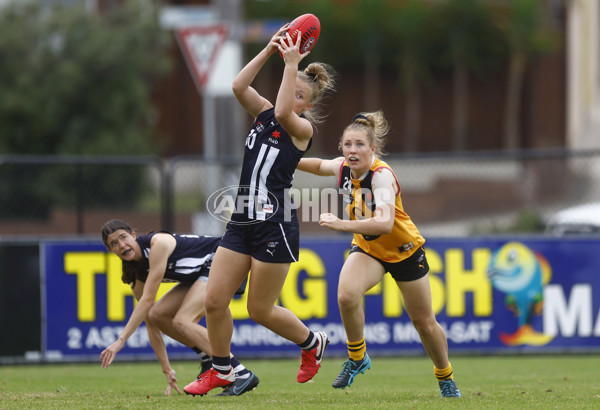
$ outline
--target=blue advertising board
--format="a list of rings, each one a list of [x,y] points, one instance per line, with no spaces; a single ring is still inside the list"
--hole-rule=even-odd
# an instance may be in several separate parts
[[[600,350],[600,239],[527,237],[507,238],[473,238],[430,239],[426,244],[433,308],[438,321],[446,331],[450,352],[477,352],[481,353],[579,351]],[[43,354],[46,359],[62,360],[99,358],[100,352],[118,337],[134,307],[131,291],[121,280],[121,263],[117,257],[108,253],[102,243],[52,242],[42,244],[43,276]],[[331,341],[327,354],[346,356],[346,337],[337,306],[337,278],[349,247],[350,237],[341,236],[324,239],[307,238],[302,240],[299,262],[292,264],[278,303],[292,311],[312,329],[326,331]],[[403,307],[401,294],[390,276],[386,275],[383,281],[368,292],[364,299],[366,318],[365,336],[370,355],[423,353],[419,337]],[[240,357],[289,356],[298,354],[298,347],[250,320],[245,307],[246,295],[233,298],[230,306],[235,323],[231,350]],[[153,354],[144,325],[128,341],[120,357],[149,358]],[[173,340],[165,338],[171,357],[195,357],[195,352]],[[159,297],[173,285],[162,284]]]

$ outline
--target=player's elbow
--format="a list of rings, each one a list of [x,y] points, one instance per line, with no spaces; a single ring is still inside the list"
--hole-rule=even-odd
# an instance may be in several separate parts
[[[377,234],[380,235],[388,234],[392,232],[394,225],[394,215],[391,211],[393,209],[386,207],[378,208],[374,219],[376,223],[373,227],[378,231]]]
[[[391,224],[381,224],[379,227],[379,235],[383,235],[390,234],[392,231],[393,227],[393,223]]]
[[[235,96],[238,97],[243,94],[243,93],[247,88],[246,86],[236,79],[236,80],[233,81],[232,86],[232,90]]]
[[[391,220],[387,220],[382,218],[377,221],[378,222],[374,227],[376,232],[373,233],[376,235],[384,235],[389,234],[391,233],[393,229],[394,223],[393,219]]]
[[[280,107],[275,107],[274,114],[276,119],[278,123],[285,127],[284,123],[287,123],[292,114],[291,111],[279,108]]]

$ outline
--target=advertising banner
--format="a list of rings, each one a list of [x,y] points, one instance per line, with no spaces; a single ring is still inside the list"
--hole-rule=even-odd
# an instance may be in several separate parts
[[[527,237],[511,238],[477,238],[429,239],[425,246],[428,261],[433,308],[438,321],[445,330],[451,352],[494,353],[588,351],[600,349],[600,239]],[[59,360],[99,358],[99,354],[118,337],[134,307],[131,291],[121,280],[121,262],[116,256],[109,254],[101,243],[47,242],[43,245],[43,353],[45,358]],[[292,311],[312,329],[326,331],[330,339],[328,354],[346,355],[346,337],[337,305],[337,286],[338,276],[350,246],[350,236],[324,239],[306,238],[301,241],[299,262],[292,264],[278,303]],[[368,351],[373,354],[403,354],[424,353],[419,337],[403,306],[401,293],[389,274],[364,296],[366,322],[365,333]],[[297,346],[250,320],[245,307],[246,295],[233,298],[230,306],[234,319],[232,350],[239,357],[294,356],[299,355]],[[145,358],[154,355],[143,324],[128,341],[120,357]],[[195,352],[171,339],[165,338],[170,357],[195,357]],[[173,285],[162,284],[159,297]]]

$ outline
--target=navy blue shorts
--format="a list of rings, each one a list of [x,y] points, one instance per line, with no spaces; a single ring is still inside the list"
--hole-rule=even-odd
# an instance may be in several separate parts
[[[220,246],[243,254],[249,255],[260,261],[270,263],[289,263],[298,261],[299,249],[299,227],[295,225],[266,221],[250,224],[241,224],[230,221],[227,225],[225,233],[220,243]]]
[[[427,274],[429,270],[428,264],[423,247],[418,248],[410,257],[400,262],[392,263],[381,260],[369,254],[354,244],[349,253],[359,252],[367,255],[378,261],[383,267],[385,271],[390,273],[393,278],[397,281],[413,281],[419,279]]]

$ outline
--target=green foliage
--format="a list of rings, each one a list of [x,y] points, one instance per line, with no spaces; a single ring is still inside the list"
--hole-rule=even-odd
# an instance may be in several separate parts
[[[341,369],[344,358],[335,358],[326,355],[320,370],[311,383],[300,384],[295,381],[300,359],[286,360],[241,360],[245,365],[256,373],[260,380],[257,389],[238,397],[216,397],[218,391],[210,392],[204,397],[181,395],[164,396],[166,382],[158,363],[123,363],[118,360],[107,369],[100,368],[99,362],[94,364],[0,366],[0,408],[38,408],[51,409],[92,408],[229,409],[233,408],[254,409],[399,409],[433,409],[448,408],[471,409],[544,409],[552,408],[576,409],[596,409],[599,404],[596,364],[598,357],[588,355],[532,356],[451,356],[455,376],[463,397],[459,399],[441,399],[431,362],[427,357],[376,357],[372,356],[372,368],[356,378],[352,386],[342,390],[332,388],[331,384]],[[176,371],[181,389],[194,378],[198,371],[198,362],[175,362],[171,364]]]
[[[536,0],[509,0],[507,13],[502,15],[499,21],[504,32],[506,40],[512,52],[521,53],[528,55],[538,55],[548,53],[555,51],[559,43],[559,39],[557,33],[553,32],[545,21],[543,11],[543,4]]]
[[[327,62],[340,69],[349,70],[361,69],[365,63],[365,55],[377,52],[382,68],[398,70],[410,81],[426,79],[430,70],[451,70],[458,56],[465,60],[470,70],[479,75],[504,67],[510,50],[517,46],[543,53],[554,52],[557,43],[541,13],[541,6],[539,0],[510,0],[499,2],[491,2],[483,0],[451,0],[439,2],[428,2],[420,0],[299,0],[295,1],[254,0],[245,2],[246,18],[250,20],[278,19],[285,21],[304,13],[313,13],[320,19],[322,28],[318,45],[310,52],[314,59]]]
[[[12,220],[22,217],[24,218],[34,216],[38,219],[45,219],[49,216],[51,205],[55,200],[55,190],[51,189],[52,185],[56,180],[53,173],[44,172],[44,168],[40,167],[33,168],[26,164],[3,164],[0,168],[0,190],[3,194],[0,197],[0,219]]]
[[[166,52],[170,35],[158,26],[156,16],[144,14],[137,1],[130,1],[103,14],[87,13],[83,6],[44,8],[36,2],[13,2],[0,9],[0,137],[0,152],[4,154],[56,154],[111,155],[120,154],[137,155],[155,153],[154,125],[150,94],[153,84],[170,70],[170,61]],[[96,195],[90,202],[95,205],[119,203],[125,206],[133,204],[144,188],[142,169],[135,169],[126,174],[114,167],[89,168],[84,172],[73,167],[29,167],[4,165],[0,169],[0,187],[3,193],[0,203],[0,217],[46,218],[54,205],[88,205],[80,201],[82,187],[92,187]]]
[[[170,68],[166,53],[167,33],[158,27],[156,16],[144,16],[135,1],[126,3],[127,7],[117,7],[105,14],[89,14],[83,7],[43,8],[35,2],[13,2],[0,10],[0,152],[15,154],[139,154],[153,152],[152,127],[153,110],[150,103],[150,91],[154,82]]]
[[[433,12],[430,28],[435,37],[433,51],[436,56],[435,64],[440,67],[453,68],[459,60],[466,64],[473,73],[484,74],[495,68],[502,67],[501,62],[506,60],[508,54],[504,39],[504,35],[494,21],[494,13],[488,2],[481,0],[449,0],[440,4]]]
[[[543,218],[537,212],[533,211],[523,211],[518,216],[517,220],[512,228],[512,232],[522,233],[541,232],[545,229]]]
[[[435,44],[435,31],[431,30],[431,22],[433,14],[429,6],[418,0],[408,0],[389,10],[390,18],[385,21],[391,37],[398,45],[389,47],[395,57],[394,61],[398,68],[402,88],[407,89],[418,83],[431,80],[431,68],[435,59],[433,48]]]
[[[513,222],[507,225],[499,225],[495,224],[491,226],[487,224],[484,226],[480,224],[472,227],[471,234],[481,235],[494,234],[509,234],[532,233],[540,233],[544,231],[545,227],[544,221],[540,214],[532,210],[523,210],[518,214]]]
[[[344,66],[346,70],[360,69],[364,63],[365,55],[377,54],[384,67],[393,67],[396,53],[387,51],[395,48],[395,38],[391,36],[387,28],[391,26],[390,19],[394,17],[389,11],[389,5],[387,1],[375,0],[347,1],[342,4],[336,1],[326,0],[273,1],[246,1],[246,18],[250,20],[257,19],[263,20],[274,19],[289,21],[296,16],[306,13],[316,14],[321,23],[321,32],[318,42],[318,46],[311,51],[311,60],[327,62],[335,67]]]

